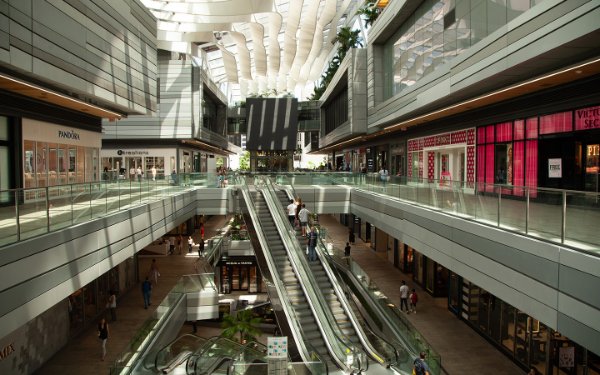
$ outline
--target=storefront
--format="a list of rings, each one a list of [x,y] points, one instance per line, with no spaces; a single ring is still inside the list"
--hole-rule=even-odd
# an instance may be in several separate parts
[[[391,163],[389,170],[391,175],[398,176],[406,176],[405,170],[406,156],[406,147],[404,143],[395,143],[390,145]]]
[[[22,123],[23,154],[23,183],[25,188],[33,188],[96,181],[100,178],[99,169],[99,154],[102,134],[38,120],[23,118]]]
[[[227,294],[241,291],[251,293],[260,293],[267,290],[259,270],[254,257],[232,257],[230,258],[222,258],[217,265],[216,275],[220,293]]]
[[[474,189],[475,173],[475,128],[468,129],[411,139],[407,143],[408,150],[407,161],[408,166],[407,175],[410,181],[417,183],[425,181],[439,183],[440,187],[458,187],[470,189]]]
[[[440,297],[447,297],[448,279],[449,270],[431,259],[418,252],[413,250],[413,280],[433,296]]]
[[[130,173],[131,169],[136,170],[139,166],[142,169],[144,178],[153,178],[153,167],[156,171],[156,178],[161,180],[170,175],[176,166],[176,150],[167,148],[149,148],[147,149],[101,149],[101,162],[103,173],[103,179],[108,180],[127,179],[131,178]]]
[[[598,192],[600,188],[598,174],[600,167],[600,106],[595,106],[514,120],[478,127],[477,132],[477,181],[483,185],[503,184],[520,188],[506,191],[514,195],[523,195],[523,187],[534,189],[540,187],[589,191]]]
[[[534,367],[539,375],[571,375],[586,373],[590,375],[600,375],[600,358],[539,321],[505,302],[483,289],[465,279],[461,279],[461,295],[456,298],[461,304],[461,317],[470,325],[507,354],[524,368]]]

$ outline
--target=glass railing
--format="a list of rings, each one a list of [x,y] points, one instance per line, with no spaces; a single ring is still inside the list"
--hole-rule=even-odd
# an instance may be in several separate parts
[[[596,235],[595,223],[600,219],[600,193],[554,189],[429,179],[421,179],[393,176],[385,183],[380,180],[377,173],[358,173],[336,172],[337,173],[291,174],[283,174],[276,179],[283,185],[346,185],[400,199],[431,208],[445,213],[517,233],[592,253],[600,249],[600,237]],[[313,187],[313,201],[318,202],[322,187]],[[305,198],[309,194],[304,188],[302,194]]]
[[[183,298],[183,294],[175,291],[170,291],[159,305],[151,317],[146,320],[138,331],[134,333],[133,337],[124,352],[117,356],[118,359],[111,365],[110,372],[111,375],[122,374],[131,374],[134,369],[145,359],[143,357],[148,350],[152,341],[153,337],[159,333],[169,320],[176,304]]]
[[[369,296],[368,300],[362,301],[362,305],[375,314],[375,310],[379,311],[385,316],[381,316],[379,324],[375,324],[381,329],[386,329],[383,320],[384,318],[389,324],[395,334],[402,339],[397,343],[396,348],[405,348],[409,351],[400,350],[398,367],[405,371],[411,370],[413,359],[422,351],[427,354],[427,362],[431,370],[431,375],[437,375],[441,374],[441,357],[432,347],[421,334],[389,298],[382,293],[372,281],[367,273],[355,262],[351,258],[343,257],[343,250],[334,248],[331,251],[336,262],[340,266],[347,265],[350,274],[354,276],[362,285],[362,290]]]
[[[287,374],[327,374],[327,370],[325,364],[321,362],[287,362]],[[265,363],[235,363],[231,366],[231,370],[230,374],[269,374],[269,364]]]
[[[146,363],[152,363],[151,367],[156,365],[155,359],[144,358],[155,335],[159,334],[170,318],[174,310],[174,308],[187,293],[192,293],[199,292],[207,288],[211,288],[216,291],[213,273],[195,275],[186,275],[181,277],[173,288],[161,302],[151,317],[146,320],[138,331],[134,333],[133,338],[128,345],[125,351],[118,356],[119,359],[112,364],[110,374],[130,374],[142,360]],[[160,361],[163,365],[167,360],[169,355],[165,354],[164,359]]]
[[[94,182],[37,188],[17,189],[0,191],[0,195],[5,203],[0,210],[0,246],[10,244],[101,217],[118,211],[127,210],[138,205],[150,203],[181,192],[187,190],[187,186],[174,184],[169,180],[161,179],[155,180],[143,179],[139,180],[122,180]]]
[[[174,370],[174,368],[184,363],[194,351],[203,346],[207,341],[207,339],[190,334],[186,334],[179,337],[157,352],[155,359],[155,369],[164,373],[169,373]]]

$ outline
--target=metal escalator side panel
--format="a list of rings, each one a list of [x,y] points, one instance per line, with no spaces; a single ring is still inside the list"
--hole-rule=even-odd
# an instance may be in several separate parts
[[[345,338],[345,336],[333,322],[335,318],[331,312],[326,306],[326,301],[314,290],[317,283],[311,272],[306,271],[309,267],[305,257],[298,255],[303,253],[297,242],[296,238],[291,235],[287,228],[287,217],[283,217],[284,213],[277,204],[275,194],[270,181],[266,181],[266,189],[263,189],[263,193],[272,214],[277,217],[276,221],[280,235],[285,239],[286,247],[288,251],[288,255],[297,276],[301,281],[300,284],[320,330],[328,351],[338,367],[348,372],[361,371],[355,367],[361,355],[356,353],[356,349],[349,339]],[[349,364],[348,360],[355,361]]]
[[[270,299],[277,304],[272,305],[284,313],[286,318],[285,320],[289,325],[294,343],[302,360],[306,362],[310,361],[310,354],[301,336],[302,331],[298,324],[298,320],[292,310],[292,306],[288,298],[283,285],[277,274],[276,264],[270,253],[268,243],[266,237],[262,231],[261,223],[255,209],[254,204],[247,186],[241,186],[240,190],[246,204],[247,214],[251,219],[246,221],[250,231],[250,221],[255,234],[256,240],[252,241],[254,246],[258,242],[259,247],[255,246],[255,250],[260,249],[270,274],[271,274],[271,289],[276,292],[276,298]]]

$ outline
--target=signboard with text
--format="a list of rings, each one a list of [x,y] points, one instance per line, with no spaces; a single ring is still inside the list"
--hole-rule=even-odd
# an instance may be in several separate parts
[[[560,158],[554,158],[552,159],[548,159],[548,177],[551,178],[562,178],[562,159]]]

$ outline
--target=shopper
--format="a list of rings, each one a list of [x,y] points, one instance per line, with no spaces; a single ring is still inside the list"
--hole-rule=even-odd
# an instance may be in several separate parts
[[[150,269],[150,276],[153,281],[157,286],[158,278],[160,275],[160,274],[157,263],[156,264],[156,259],[152,259],[152,261]]]
[[[142,294],[143,292],[144,305],[144,309],[147,309],[149,305],[151,305],[150,299],[151,297],[152,284],[147,276],[141,286]]]
[[[430,370],[425,360],[426,355],[425,352],[420,352],[420,353],[419,357],[414,360],[413,365],[413,374],[418,375],[430,375]]]
[[[294,228],[294,225],[296,213],[296,205],[293,199],[290,199],[289,201],[289,205],[287,206],[288,216],[292,228]]]
[[[347,241],[346,246],[344,249],[344,255],[345,257],[349,257],[350,256],[350,252],[351,248],[349,241],[348,243]]]
[[[109,291],[109,296],[107,304],[107,306],[109,309],[111,314],[111,318],[114,323],[117,320],[116,315],[116,293],[112,290]]]
[[[175,238],[172,236],[170,236],[168,242],[169,240],[169,255],[170,255],[174,254],[175,246]]]
[[[198,253],[199,257],[202,257],[204,254],[205,243],[203,239],[201,239],[199,243]]]
[[[301,228],[302,236],[306,236],[306,227],[308,224],[309,211],[306,208],[304,204],[302,204],[302,207],[298,214],[298,218],[300,223]]]
[[[409,312],[412,312],[416,314],[416,308],[418,300],[418,296],[416,290],[414,289],[412,289],[412,291],[409,296],[410,302],[410,307]]]
[[[353,245],[355,244],[355,234],[353,229],[351,228],[349,228],[349,235],[348,242]]]
[[[310,262],[315,261],[317,260],[316,251],[317,242],[318,238],[318,234],[314,226],[312,226],[309,233],[308,234],[307,239],[308,255],[308,259]]]
[[[400,310],[402,311],[406,310],[407,314],[409,310],[408,308],[408,304],[409,288],[404,280],[401,281],[400,294]]]
[[[102,351],[101,359],[103,362],[106,356],[106,346],[107,340],[109,336],[109,326],[104,317],[102,317],[98,325],[98,337],[101,341],[101,345]]]
[[[190,237],[189,235],[188,240],[188,253],[191,253],[194,245],[194,241],[191,235]]]
[[[182,254],[183,242],[183,238],[181,234],[178,237],[177,248],[178,246],[178,252],[180,256]]]
[[[141,166],[138,166],[136,171],[137,177],[138,182],[141,182],[143,173]]]
[[[389,173],[385,166],[386,165],[382,165],[382,169],[379,172],[380,178],[382,182],[382,185],[385,187],[389,177]]]
[[[157,174],[157,170],[155,166],[152,166],[151,170],[152,180],[153,181],[157,180],[156,179]]]

